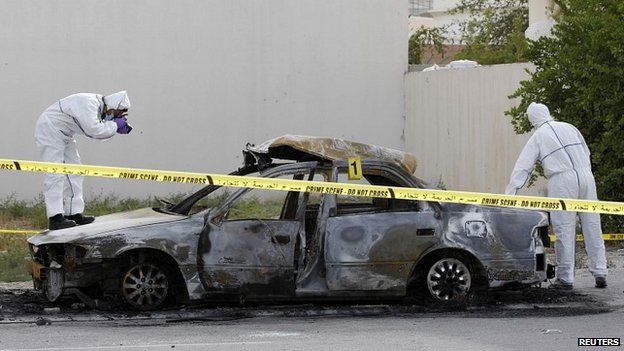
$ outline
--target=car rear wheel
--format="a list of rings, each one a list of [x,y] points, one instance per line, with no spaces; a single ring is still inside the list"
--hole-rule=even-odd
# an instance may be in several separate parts
[[[446,257],[439,260],[431,265],[426,276],[426,284],[431,297],[436,301],[443,302],[460,301],[465,300],[469,293],[472,285],[472,275],[467,265],[457,258]]]
[[[157,308],[163,304],[167,299],[171,291],[170,286],[172,281],[167,270],[152,262],[144,262],[130,267],[124,272],[121,284],[121,291],[123,298],[131,307],[141,310],[152,310]]]

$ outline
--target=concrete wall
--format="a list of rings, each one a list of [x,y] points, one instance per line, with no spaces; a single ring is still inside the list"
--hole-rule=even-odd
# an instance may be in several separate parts
[[[551,10],[553,8],[554,4],[553,0],[528,0],[529,14],[529,24],[531,24],[547,20],[550,18]]]
[[[135,129],[129,136],[119,135],[104,143],[77,137],[83,163],[104,165],[190,171],[227,172],[241,164],[241,150],[247,142],[259,142],[286,133],[344,137],[397,148],[403,148],[402,133],[404,118],[404,74],[407,68],[407,2],[402,0],[108,0],[2,0],[0,18],[0,158],[39,159],[32,136],[35,122],[41,111],[60,98],[76,92],[110,93],[127,88],[131,101],[130,120]],[[100,193],[137,196],[191,190],[191,186],[89,178],[85,181],[86,194]],[[1,172],[0,198],[13,193],[19,198],[31,198],[40,192],[42,175]]]
[[[510,123],[510,118],[503,114],[515,103],[507,97],[516,90],[521,80],[529,78],[524,69],[532,67],[527,64],[511,64],[505,65],[486,66],[460,70],[445,70],[429,72],[411,72],[406,77],[406,126],[405,130],[406,150],[415,154],[418,160],[417,175],[435,184],[440,180],[449,189],[498,193],[503,193],[518,155],[530,135],[516,135]],[[524,194],[544,194],[543,182]]]

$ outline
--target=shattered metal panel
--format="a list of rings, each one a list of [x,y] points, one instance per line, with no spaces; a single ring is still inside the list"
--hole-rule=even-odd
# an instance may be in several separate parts
[[[186,218],[185,216],[161,213],[149,208],[144,208],[136,210],[97,217],[93,223],[85,226],[77,226],[59,231],[45,231],[28,239],[29,242],[35,245],[72,242],[73,241],[83,239],[100,234],[111,232],[122,229],[127,229],[160,223],[172,222]]]
[[[387,212],[336,216],[328,219],[325,248],[327,267],[327,283],[331,290],[404,290],[411,273],[411,268],[423,253],[439,240],[435,235],[418,235],[420,229],[434,229],[429,234],[440,233],[440,224],[432,212]]]
[[[535,251],[531,249],[534,242],[532,236],[534,229],[539,225],[547,225],[547,218],[543,213],[535,212],[499,209],[475,206],[457,205],[445,206],[444,218],[446,223],[445,234],[445,239],[454,244],[469,249],[469,251],[477,253],[481,259],[492,260],[526,259],[533,257]],[[480,222],[485,230],[481,231],[481,226],[473,225]],[[478,233],[484,233],[484,236],[476,235]]]
[[[205,297],[206,291],[201,281],[199,271],[198,273],[196,264],[186,266],[182,266],[180,267],[183,277],[183,278],[186,283],[187,289],[189,296],[188,296],[190,300],[197,300],[201,299]]]
[[[405,292],[407,281],[411,272],[412,263],[406,262],[398,263],[386,263],[347,265],[349,264],[327,264],[327,284],[330,290],[335,291],[345,290],[354,291],[384,291],[389,295],[403,295]]]
[[[320,205],[318,211],[312,211],[306,215],[305,224],[306,245],[302,251],[304,255],[304,265],[299,268],[296,280],[296,292],[297,296],[325,296],[329,290],[326,281],[325,256],[324,252],[325,244],[327,219],[331,210],[335,207],[335,196],[324,196]],[[309,223],[314,217],[317,217],[314,222]]]
[[[268,155],[271,157],[288,159],[301,158],[303,154],[310,154],[326,160],[335,161],[345,161],[351,157],[357,157],[363,160],[368,159],[372,159],[384,162],[389,162],[400,166],[410,174],[414,173],[417,164],[415,156],[409,153],[389,148],[368,144],[361,143],[337,138],[328,138],[294,135],[284,135],[265,142],[257,146],[249,146],[247,150]]]
[[[543,281],[546,277],[546,271],[536,272],[535,269],[535,260],[526,259],[524,260],[484,261],[483,263],[485,267],[488,280],[490,283],[490,287],[499,287],[511,282],[525,284],[531,284]]]
[[[154,249],[168,254],[180,265],[196,264],[197,260],[197,243],[203,224],[203,219],[199,216],[194,216],[183,220],[165,224],[158,224],[116,231],[116,232],[102,234],[75,241],[74,243],[93,247],[97,245],[100,257],[116,257],[125,252],[137,249]]]
[[[202,256],[202,277],[206,290],[218,290],[222,289],[232,291],[240,290],[250,294],[263,293],[281,295],[294,295],[294,250],[300,222],[296,221],[262,220],[243,220],[225,221],[219,226],[211,224],[207,240],[202,240],[199,249]]]
[[[542,246],[541,240],[534,239],[532,235],[538,226],[548,226],[547,216],[542,212],[513,210],[486,207],[459,205],[444,205],[445,210],[443,218],[445,222],[444,236],[445,246],[462,248],[474,254],[481,262],[485,269],[491,287],[500,286],[510,282],[530,284],[539,282],[545,279],[545,272],[536,271],[536,246]]]

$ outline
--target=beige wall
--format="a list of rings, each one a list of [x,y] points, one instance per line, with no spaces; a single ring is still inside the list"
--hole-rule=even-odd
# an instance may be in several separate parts
[[[554,5],[552,0],[528,0],[529,14],[529,24],[531,24],[549,19],[550,17],[551,10]]]
[[[471,69],[424,72],[411,72],[406,77],[406,125],[405,130],[406,150],[415,154],[419,162],[416,174],[434,184],[441,180],[449,189],[498,193],[503,193],[516,159],[529,135],[516,135],[510,123],[510,118],[504,115],[504,111],[510,108],[515,102],[506,98],[518,87],[521,80],[529,78],[524,70],[531,67],[527,64],[510,64],[506,65],[485,66]],[[543,192],[543,186],[538,186],[525,193],[536,194]]]
[[[0,15],[0,158],[38,159],[33,137],[35,122],[41,111],[58,99],[76,92],[110,93],[127,88],[132,104],[130,118],[135,130],[128,136],[118,136],[104,143],[77,137],[84,164],[93,164],[188,171],[227,172],[241,165],[241,150],[247,142],[257,143],[285,133],[344,137],[397,148],[403,148],[402,133],[404,118],[404,74],[407,68],[407,2],[402,0],[31,0],[3,0]],[[192,186],[90,178],[85,181],[85,192],[137,196],[191,190]],[[31,198],[41,191],[41,175],[1,172],[0,199],[14,192],[18,198]]]

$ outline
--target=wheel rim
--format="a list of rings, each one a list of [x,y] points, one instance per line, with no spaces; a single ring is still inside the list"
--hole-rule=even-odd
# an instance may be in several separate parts
[[[456,300],[466,296],[471,286],[471,279],[470,272],[466,266],[459,260],[451,258],[445,258],[435,263],[430,269],[427,275],[427,286],[432,296],[438,300],[443,301]]]
[[[152,309],[160,305],[166,299],[168,290],[168,279],[164,272],[157,266],[150,264],[140,264],[129,269],[122,279],[122,293],[125,300],[134,307],[140,309]]]

